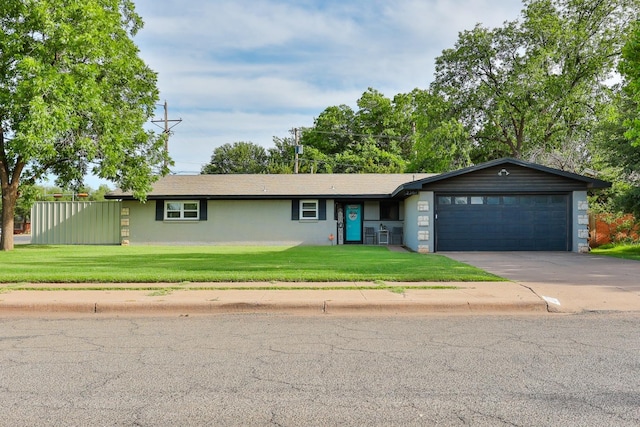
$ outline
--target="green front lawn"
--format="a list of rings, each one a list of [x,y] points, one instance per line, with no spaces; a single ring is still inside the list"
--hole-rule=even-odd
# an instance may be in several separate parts
[[[594,249],[590,252],[597,255],[605,255],[615,257],[635,260],[640,261],[640,244],[636,244],[634,245],[604,245],[600,247]]]
[[[73,283],[92,282],[96,283],[155,282],[215,282],[268,281],[303,282],[352,281],[433,282],[464,281],[499,281],[503,279],[479,269],[436,254],[424,255],[389,251],[386,247],[358,246],[333,246],[261,247],[169,246],[48,246],[26,245],[9,252],[0,252],[0,282],[9,283],[31,282],[36,283]]]

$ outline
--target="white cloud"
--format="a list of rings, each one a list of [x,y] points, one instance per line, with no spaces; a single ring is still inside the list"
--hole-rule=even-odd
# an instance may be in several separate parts
[[[225,143],[251,141],[267,147],[272,145],[272,136],[286,137],[291,127],[312,125],[315,118],[328,106],[343,104],[354,106],[358,98],[370,86],[390,97],[417,88],[427,88],[433,77],[434,61],[443,49],[453,47],[459,32],[473,27],[480,22],[489,28],[517,18],[522,5],[519,0],[397,0],[393,2],[382,0],[217,0],[210,1],[155,0],[134,0],[146,26],[136,38],[143,58],[158,74],[162,100],[168,100],[170,118],[182,118],[183,122],[175,128],[170,144],[170,153],[177,163],[175,171],[197,171],[208,161],[214,148]]]
[[[310,126],[314,123],[311,117],[295,114],[285,114],[271,115],[267,113],[228,112],[218,111],[192,111],[183,117],[184,121],[174,128],[175,133],[169,140],[169,150],[176,164],[173,171],[183,173],[190,172],[195,173],[199,172],[202,166],[208,162],[214,149],[224,144],[242,141],[249,141],[270,148],[274,136],[283,137],[290,137],[289,131],[295,126]],[[190,138],[184,138],[183,134],[189,134]]]

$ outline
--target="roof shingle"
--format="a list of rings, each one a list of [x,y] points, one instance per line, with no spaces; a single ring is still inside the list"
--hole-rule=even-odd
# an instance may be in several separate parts
[[[254,198],[293,197],[389,196],[402,184],[430,177],[437,174],[411,173],[407,174],[234,174],[222,175],[167,175],[155,183],[147,198],[176,197],[209,197],[220,198],[231,197],[235,198],[244,197]],[[132,199],[132,192],[123,192],[118,189],[105,196],[110,199]]]

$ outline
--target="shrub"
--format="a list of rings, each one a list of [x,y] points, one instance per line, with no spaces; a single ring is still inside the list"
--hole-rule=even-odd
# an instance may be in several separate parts
[[[606,213],[596,215],[596,231],[600,236],[604,230],[608,237],[604,243],[609,242],[615,244],[631,244],[640,242],[640,224],[632,214]]]

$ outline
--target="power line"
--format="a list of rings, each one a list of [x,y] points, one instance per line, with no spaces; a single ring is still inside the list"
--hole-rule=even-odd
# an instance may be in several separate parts
[[[181,123],[183,119],[168,119],[168,105],[166,99],[163,105],[164,109],[164,119],[151,120],[151,122],[162,129],[165,136],[165,155],[168,156],[169,149],[168,145],[169,137],[171,133],[171,129]],[[168,165],[166,159],[164,164],[165,170]],[[158,125],[158,123],[163,123],[163,126]],[[169,125],[170,123],[174,123],[173,125]]]
[[[371,134],[363,134],[355,133],[347,131],[345,132],[331,131],[327,131],[319,130],[312,128],[302,128],[303,130],[307,130],[311,133],[315,133],[332,135],[337,136],[351,136],[362,137],[383,138],[403,140],[411,136],[409,135],[395,135],[377,134],[379,135]]]

